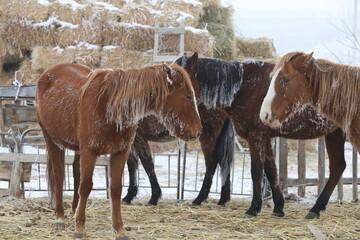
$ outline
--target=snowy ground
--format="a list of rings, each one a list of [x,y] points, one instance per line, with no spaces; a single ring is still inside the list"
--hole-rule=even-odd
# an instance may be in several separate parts
[[[177,194],[178,164],[177,150],[171,153],[166,153],[158,155],[154,155],[155,161],[155,169],[163,194],[163,199],[176,199]],[[189,150],[186,158],[185,187],[184,199],[191,200],[196,197],[201,187],[205,171],[205,164],[203,158],[202,152],[197,150]],[[250,199],[252,192],[252,185],[250,173],[250,157],[248,153],[241,153],[236,153],[235,167],[232,174],[233,190],[233,194],[232,198],[246,198]],[[25,184],[25,197],[28,198],[42,197],[47,196],[46,185],[46,165],[33,164],[31,181]],[[151,188],[146,174],[140,163],[139,172],[139,185],[140,187],[138,197],[141,198],[149,199],[151,194]],[[317,153],[307,153],[307,168],[306,177],[317,178]],[[105,176],[105,167],[97,166],[94,172],[94,189],[106,189]],[[346,155],[347,167],[344,173],[343,177],[352,177],[352,146],[346,143]],[[297,178],[296,154],[290,152],[288,162],[289,163],[288,170],[289,178]],[[218,199],[221,186],[221,179],[218,172],[216,172],[210,196],[212,198]],[[316,201],[317,187],[307,187],[305,201],[312,202]],[[68,175],[66,181],[66,189],[73,189],[72,170],[71,165],[65,169]],[[351,189],[351,185],[344,185],[344,201],[352,201]],[[45,150],[26,146],[23,152],[28,153],[45,154]],[[106,190],[93,190],[90,197],[102,198],[106,197]],[[124,177],[123,197],[127,193],[128,173],[126,167]],[[0,188],[7,188],[8,182],[0,182]],[[297,188],[289,188],[289,193],[297,193]],[[337,199],[336,188],[332,198],[333,201]],[[328,177],[328,162],[326,159],[326,177]],[[8,152],[8,148],[0,148],[0,152]],[[65,195],[72,195],[72,191],[65,191]],[[67,155],[74,155],[70,150]],[[35,191],[38,189],[43,189],[43,191]],[[358,162],[358,170],[360,166]]]

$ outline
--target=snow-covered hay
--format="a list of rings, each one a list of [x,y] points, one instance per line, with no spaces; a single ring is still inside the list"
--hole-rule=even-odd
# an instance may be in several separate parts
[[[103,40],[103,45],[114,45],[128,50],[145,51],[153,48],[154,42],[154,28],[146,25],[137,24],[121,23],[110,23],[103,26],[102,33],[104,37]]]
[[[199,52],[201,56],[208,57],[213,57],[213,53],[215,42],[214,37],[206,30],[201,30],[195,29],[191,27],[186,27],[185,30],[185,48],[186,52],[190,53]]]
[[[35,47],[32,54],[32,70],[35,73],[41,73],[45,70],[56,64],[63,63],[74,62],[85,65],[91,68],[95,68],[99,67],[100,63],[101,53],[101,49],[99,46],[93,45],[86,43],[81,43],[75,46],[69,46],[66,48],[54,47],[56,48],[48,47]]]
[[[130,239],[247,239],[251,240],[266,239],[313,239],[317,237],[308,229],[310,224],[329,239],[358,239],[360,229],[358,224],[360,211],[359,203],[329,204],[326,212],[322,213],[321,219],[315,220],[303,219],[311,205],[305,203],[287,202],[285,206],[286,214],[284,218],[276,218],[272,216],[272,209],[268,204],[257,218],[251,219],[242,218],[251,201],[246,200],[233,200],[224,207],[216,205],[215,201],[211,200],[199,207],[189,207],[186,202],[171,200],[163,200],[155,207],[145,206],[146,201],[137,199],[135,205],[122,205],[122,210],[124,225]],[[0,235],[8,240],[23,239],[71,239],[74,231],[74,221],[71,211],[71,201],[68,197],[65,201],[65,229],[60,231],[53,231],[54,212],[46,199],[29,199],[25,200],[2,198],[0,202],[0,220],[1,224]],[[86,226],[86,235],[92,239],[111,239],[115,237],[112,230],[110,216],[110,205],[109,200],[102,200],[89,198],[86,210],[87,217]]]
[[[152,64],[153,53],[151,51],[147,52],[136,51],[132,50],[127,50],[120,47],[114,46],[104,46],[101,51],[101,55],[100,68],[109,68],[114,69],[118,68],[122,69],[137,68],[141,68],[148,65]]]
[[[28,1],[20,0],[16,0],[6,1],[2,0],[1,6],[5,9],[4,14],[5,12],[4,17],[6,19],[15,19],[31,21],[38,22],[46,21],[49,15],[49,4],[39,4],[39,1],[35,0],[26,0]]]
[[[257,39],[248,38],[237,36],[236,39],[236,59],[241,60],[249,58],[252,58],[262,60],[271,60],[276,58],[276,52],[272,39],[266,38],[255,38]]]
[[[54,32],[51,25],[39,24],[34,24],[30,21],[22,20],[14,20],[9,19],[4,23],[3,27],[3,31],[1,32],[1,36],[9,51],[19,51],[22,49],[31,49],[36,46],[51,46],[55,45],[56,40]]]

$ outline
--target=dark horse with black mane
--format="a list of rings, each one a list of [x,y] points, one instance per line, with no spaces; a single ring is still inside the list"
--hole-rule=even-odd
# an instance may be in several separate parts
[[[330,163],[330,177],[316,203],[305,218],[319,218],[321,210],[324,210],[333,191],[346,165],[344,154],[344,145],[345,139],[343,131],[331,121],[324,118],[311,108],[307,107],[282,124],[280,128],[273,129],[263,124],[259,117],[260,109],[270,83],[270,74],[274,68],[274,64],[251,60],[240,62],[236,61],[226,62],[218,59],[206,58],[198,58],[196,53],[192,56],[179,58],[176,62],[187,70],[191,78],[196,95],[201,97],[199,101],[209,109],[218,108],[225,110],[229,115],[234,125],[236,133],[248,141],[251,157],[251,172],[253,184],[253,197],[250,208],[246,212],[246,217],[256,216],[260,211],[262,206],[261,187],[264,169],[271,188],[274,202],[273,216],[283,216],[284,198],[278,182],[277,171],[270,139],[277,136],[293,139],[311,139],[326,135],[325,139]],[[192,63],[197,61],[197,67]]]
[[[234,157],[234,143],[235,135],[232,124],[225,111],[221,109],[206,109],[203,104],[199,104],[198,108],[202,126],[202,131],[199,139],[204,155],[206,163],[206,172],[203,186],[199,195],[193,202],[194,205],[200,205],[208,196],[212,182],[213,176],[218,165],[220,166],[223,185],[221,191],[221,196],[218,202],[219,205],[223,205],[230,200],[231,193],[230,184],[230,172]],[[177,138],[171,135],[165,126],[154,116],[149,116],[140,121],[127,163],[129,172],[129,186],[127,194],[122,201],[129,204],[137,194],[138,188],[136,178],[136,174],[138,167],[138,159],[139,157],[150,181],[152,192],[148,205],[156,205],[161,196],[161,189],[156,176],[150,147],[148,141],[163,142],[175,141]],[[80,178],[80,157],[76,154],[73,164],[74,188],[74,197],[72,205],[73,212],[75,212],[79,198],[78,190]],[[193,63],[195,68],[197,59],[196,61],[188,63],[188,67],[192,68]]]

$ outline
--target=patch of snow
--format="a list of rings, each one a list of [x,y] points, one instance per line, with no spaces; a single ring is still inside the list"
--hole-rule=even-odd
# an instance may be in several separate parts
[[[116,49],[118,48],[118,46],[110,45],[106,45],[108,46],[103,46],[104,51],[105,50],[109,50]]]
[[[81,42],[75,47],[84,47],[88,49],[95,49],[100,48],[96,45],[90,44],[86,42]]]
[[[75,0],[56,0],[56,2],[62,5],[69,5],[72,10],[75,11],[79,8],[84,8],[85,6],[85,5],[77,3]]]
[[[103,2],[95,2],[94,5],[99,5],[106,9],[106,10],[111,11],[120,11],[118,12],[122,11],[118,8],[113,6],[112,4]]]
[[[61,53],[65,50],[64,49],[58,46],[57,46],[53,48],[54,51],[55,49],[57,53]]]
[[[61,25],[60,29],[67,27],[72,28],[74,28],[73,29],[78,27],[78,25],[75,25],[71,23],[59,20],[56,16],[51,16],[47,21],[33,24],[33,26],[38,27],[44,27],[49,26],[53,24],[57,24]]]
[[[138,23],[134,23],[134,22],[132,23],[128,23],[123,22],[119,23],[119,25],[129,28],[136,27],[149,28],[153,28],[152,26],[140,24]]]
[[[190,5],[197,6],[202,5],[202,3],[196,0],[173,0],[173,2],[183,2],[187,4],[192,4]]]
[[[186,26],[185,29],[186,30],[193,32],[195,34],[201,34],[208,33],[208,30],[204,29],[197,29],[193,27],[189,26]]]
[[[47,0],[37,0],[38,3],[42,5],[48,6],[52,4]]]

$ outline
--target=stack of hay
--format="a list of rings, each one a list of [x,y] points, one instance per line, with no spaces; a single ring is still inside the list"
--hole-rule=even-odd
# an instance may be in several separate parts
[[[275,63],[277,59],[276,52],[272,39],[266,38],[264,37],[255,39],[236,36],[236,46],[235,59],[238,60],[242,60],[251,58],[264,61],[271,62]]]
[[[86,0],[71,0],[67,1],[53,0],[4,0],[0,7],[0,65],[5,67],[0,75],[1,84],[13,82],[4,80],[4,73],[12,73],[12,79],[17,69],[17,79],[25,84],[35,83],[41,73],[52,65],[63,62],[76,62],[94,68],[137,68],[152,64],[154,36],[154,26],[178,26],[180,22],[184,21],[186,26],[185,39],[185,52],[199,52],[201,56],[213,56],[213,38],[207,30],[200,30],[194,28],[203,10],[203,3],[195,0],[190,1],[184,0],[162,0],[154,1],[136,0],[132,1],[118,0],[104,0],[100,1]],[[164,35],[162,48],[176,53],[178,37]]]

